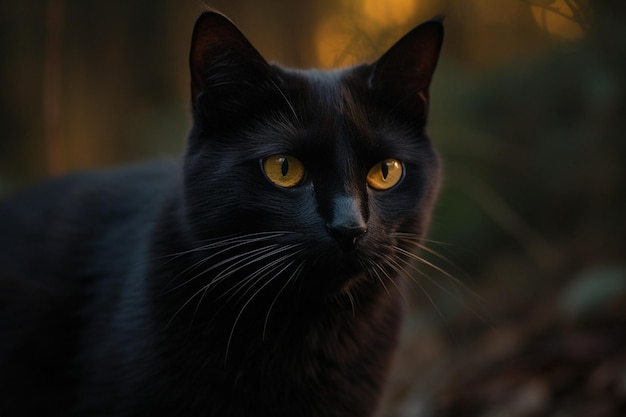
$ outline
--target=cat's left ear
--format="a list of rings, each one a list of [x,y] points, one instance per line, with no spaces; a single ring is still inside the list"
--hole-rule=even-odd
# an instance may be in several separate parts
[[[269,65],[231,20],[219,12],[213,11],[207,11],[198,18],[194,28],[189,60],[190,65],[192,102],[195,108],[199,94],[203,92],[210,94],[210,101],[223,110],[232,107],[232,112],[237,110],[237,101],[241,102],[245,97],[250,95],[250,89],[263,83],[268,77]]]
[[[434,73],[443,41],[444,30],[441,20],[431,20],[420,25],[413,29],[392,46],[381,58],[372,65],[369,82],[370,87],[388,99],[394,106],[399,105],[413,114],[426,112],[428,104],[428,89]]]

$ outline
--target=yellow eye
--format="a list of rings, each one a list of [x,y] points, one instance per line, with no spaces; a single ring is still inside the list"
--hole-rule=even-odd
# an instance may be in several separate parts
[[[263,160],[263,169],[265,174],[269,180],[280,187],[289,188],[299,185],[303,179],[305,173],[303,164],[297,159],[291,156],[285,155],[273,155]]]
[[[385,159],[371,168],[368,173],[367,178],[368,185],[377,190],[388,190],[397,184],[403,176],[403,166],[401,162],[395,159]]]

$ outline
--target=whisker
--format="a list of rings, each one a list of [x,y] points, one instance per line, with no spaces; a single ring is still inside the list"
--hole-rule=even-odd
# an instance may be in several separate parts
[[[303,249],[283,256],[267,264],[243,280],[236,283],[218,297],[218,299],[222,298],[230,292],[234,291],[225,302],[230,302],[236,294],[243,289],[247,290],[242,294],[242,298],[248,292],[252,286],[247,285],[253,280],[258,280],[270,274],[272,270],[274,270],[276,266],[290,258],[295,256],[303,251]],[[291,245],[288,247],[282,248],[264,256],[263,258],[259,258],[249,262],[247,266],[254,264],[256,262],[260,261],[269,256],[272,256],[298,246],[300,245]],[[236,271],[233,271],[226,276],[219,278],[221,280],[226,278]],[[243,266],[237,269],[243,268]]]
[[[201,296],[197,303],[188,328],[190,331],[192,328],[194,323],[201,304],[205,297],[208,291],[208,287],[205,286]]]
[[[188,254],[212,249],[229,245],[232,243],[253,243],[278,237],[295,232],[281,231],[270,231],[266,232],[259,232],[242,235],[232,235],[227,237],[221,238],[210,239],[210,243],[191,249],[162,256],[159,258],[176,258]]]
[[[195,317],[200,306],[209,289],[217,283],[245,267],[279,253],[300,245],[290,245],[277,249],[278,244],[273,244],[262,248],[258,248],[232,256],[213,265],[182,283],[164,292],[166,294],[182,287],[188,284],[199,277],[208,273],[222,266],[227,265],[226,269],[223,270],[207,284],[203,286],[189,297],[176,311],[172,316],[166,325],[167,328],[171,323],[189,303],[201,294],[202,295],[194,311],[192,322]],[[200,265],[219,255],[246,245],[284,235],[287,233],[279,232],[263,232],[229,238],[202,247],[207,249],[210,245],[213,248],[220,247],[231,243],[232,245],[209,256],[187,268],[184,272],[195,269]]]
[[[302,271],[305,264],[303,260],[301,263],[285,282],[274,298],[268,309],[268,311],[265,318],[262,335],[262,341],[265,341],[265,336],[270,314],[274,306],[281,294],[294,278],[296,279]]]
[[[401,248],[397,247],[393,248],[398,252],[418,262],[427,266],[440,273],[474,297],[482,301],[484,301],[481,296],[474,291],[461,281],[457,278],[442,268],[429,261],[423,257]],[[424,272],[418,271],[422,274]]]
[[[281,264],[288,259],[295,256],[303,251],[303,248],[293,253],[285,255],[273,261],[256,271],[251,275],[240,281],[235,283],[223,293],[216,298],[216,301],[226,296],[227,294],[232,292],[228,299],[223,302],[216,314],[223,310],[239,291],[244,291],[240,298],[240,301],[255,285],[247,285],[254,280],[258,282],[279,268]],[[302,245],[300,244],[294,244],[275,250],[271,253],[266,255],[261,258],[256,258],[239,267],[234,270],[231,270],[226,274],[219,276],[219,280],[215,279],[202,288],[201,290],[208,291],[210,287],[229,277],[242,268],[253,264],[264,259],[269,256],[273,256],[277,254]]]
[[[419,256],[398,247],[393,248],[399,253],[395,255],[397,259],[405,264],[409,268],[425,278],[439,289],[459,302],[474,315],[484,322],[489,322],[485,316],[467,302],[464,299],[460,294],[454,293],[448,288],[415,266],[409,259],[414,260],[431,268],[449,278],[456,288],[460,288],[480,302],[479,305],[482,305],[483,301],[482,297],[450,274]],[[411,279],[429,299],[432,305],[433,301],[429,295],[424,286],[415,278],[411,275],[407,273],[407,277]],[[403,258],[402,255],[408,259]]]
[[[246,235],[241,235],[222,239],[218,241],[189,250],[170,255],[171,259],[159,266],[161,268],[176,259],[187,254],[219,248],[225,246],[229,246],[198,261],[192,265],[186,268],[169,281],[165,287],[166,288],[183,275],[198,268],[199,266],[224,253],[248,244],[251,244],[281,236],[291,232],[260,232]],[[166,293],[180,288],[180,285],[163,292]]]
[[[172,292],[190,283],[199,277],[207,273],[233,261],[234,260],[241,259],[228,267],[231,268],[239,263],[244,262],[260,253],[270,251],[279,245],[274,243],[273,245],[257,248],[247,252],[238,254],[210,266],[210,267],[195,275],[183,282],[163,292],[165,294]],[[202,260],[200,264],[206,263],[207,262],[214,257],[237,248],[233,246],[218,252]],[[184,272],[195,269],[201,265],[196,264],[192,267],[187,268]],[[174,279],[174,280],[180,277],[182,272]],[[220,276],[218,275],[214,280]],[[174,281],[171,279],[170,283]],[[242,245],[236,245],[237,247]]]
[[[176,311],[169,320],[165,327],[166,329],[170,326],[173,321],[188,304],[201,293],[206,290],[206,286],[201,288],[197,291],[182,304]]]
[[[280,274],[290,267],[296,260],[290,262],[286,265],[271,278],[258,288],[246,302],[242,307],[240,311],[236,317],[227,342],[225,357],[224,362],[226,365],[230,348],[230,347],[236,326],[238,322],[244,311],[247,307],[253,300],[263,289],[280,276]]]
[[[236,272],[236,270],[232,270],[227,275],[223,276],[218,280],[214,279],[210,282],[202,287],[197,291],[178,309],[177,310],[169,321],[166,327],[170,326],[169,325],[180,312],[195,298],[201,293],[204,293],[200,301],[202,300],[210,288],[223,279],[224,279]],[[247,256],[244,260],[246,261],[251,258],[252,258],[257,254],[246,253]],[[252,261],[247,262],[251,264],[260,259],[258,257]],[[200,274],[199,274],[191,279],[194,279],[208,271],[206,271]],[[240,257],[241,256],[236,256],[232,258]],[[262,249],[267,249],[266,247]],[[196,306],[199,307],[199,304]]]
[[[442,260],[446,263],[453,267],[458,268],[451,260],[443,255],[439,252],[432,248],[424,244],[419,238],[415,237],[412,238],[408,237],[402,237],[398,236],[398,240],[402,241],[411,245],[421,250],[429,253]],[[440,246],[453,246],[451,245],[437,241],[426,240],[425,242],[434,244]]]
[[[419,290],[423,293],[431,305],[435,310],[440,317],[445,320],[445,316],[435,301],[425,287],[416,279],[414,279],[412,275],[408,273],[405,268],[399,266],[399,270],[395,270],[401,275],[408,279],[409,282],[413,283],[418,286]],[[403,261],[410,267],[423,274],[422,272],[414,268],[414,266],[409,262],[401,258],[396,255],[396,258]],[[409,304],[407,300],[407,306]],[[393,262],[397,264],[394,260]],[[427,277],[429,280],[431,278]]]
[[[182,271],[174,278],[168,282],[168,286],[177,279],[181,276],[187,273],[196,269],[200,266],[206,263],[210,260],[222,254],[235,249],[244,245],[249,242],[244,242],[242,243],[238,243],[221,250],[210,255],[202,259],[190,266],[186,268]],[[169,290],[175,290],[186,283],[184,283]]]
[[[372,268],[367,270],[373,272],[375,276],[383,287],[388,296],[391,297],[391,295],[386,285],[385,284],[383,279],[379,272],[381,272],[385,275],[388,280],[391,280],[391,278],[387,272],[375,262],[371,260],[367,260],[368,263],[371,267]]]
[[[413,233],[403,232],[394,232],[389,235],[392,237],[411,242],[421,245],[424,243],[429,243],[441,246],[448,247],[455,246],[446,242],[435,240],[425,238],[419,235]]]
[[[409,244],[424,252],[428,253],[443,261],[450,266],[457,270],[461,270],[456,264],[436,250],[424,244],[423,242],[433,243],[439,246],[453,246],[439,241],[421,239],[419,236],[407,233],[394,233],[393,236],[404,242]],[[471,292],[470,288],[465,286],[459,279],[442,270],[438,270],[443,274],[463,288],[465,291]],[[418,260],[423,263],[424,263],[425,258]],[[478,294],[473,294],[473,296],[481,298]]]
[[[390,256],[384,256],[383,261],[388,265],[399,275],[401,276],[407,272]],[[397,284],[394,279],[392,279],[388,273],[384,273],[396,288],[403,299],[407,306],[411,304],[404,293]]]

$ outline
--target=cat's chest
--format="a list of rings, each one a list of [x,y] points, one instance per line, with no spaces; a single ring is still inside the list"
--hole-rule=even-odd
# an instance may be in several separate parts
[[[206,339],[204,348],[190,352],[191,343],[180,340],[177,346],[172,346],[159,362],[166,367],[148,379],[157,380],[157,374],[167,375],[168,384],[161,384],[163,391],[156,398],[193,397],[193,401],[172,402],[173,411],[199,415],[206,409],[207,415],[286,416],[334,416],[365,416],[369,415],[384,379],[392,352],[396,344],[397,329],[400,324],[400,304],[389,298],[384,304],[360,314],[347,304],[340,314],[335,311],[320,315],[315,322],[307,321],[295,324],[292,317],[290,328],[282,332],[273,331],[263,336],[230,340],[230,351],[223,355],[228,339]],[[202,345],[196,341],[195,347]]]

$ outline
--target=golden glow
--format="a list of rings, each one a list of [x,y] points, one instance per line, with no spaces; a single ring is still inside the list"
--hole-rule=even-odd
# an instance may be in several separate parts
[[[315,36],[315,44],[318,63],[317,65],[326,68],[340,67],[354,64],[353,57],[345,55],[349,50],[352,36],[346,26],[342,18],[338,16],[334,16],[322,20],[317,24]]]
[[[571,3],[565,0],[555,0],[550,5],[545,7],[539,6],[531,6],[531,10],[535,21],[538,25],[552,35],[568,39],[577,39],[583,36],[584,32],[580,24],[576,21],[577,17],[574,10],[572,10]]]
[[[299,185],[303,179],[305,174],[303,164],[297,159],[288,155],[274,155],[263,160],[263,169],[268,179],[273,183],[284,188],[290,188]]]
[[[367,176],[367,183],[373,188],[377,190],[387,190],[395,186],[400,180],[403,174],[403,167],[401,162],[395,159],[387,159],[382,161],[371,168]]]
[[[402,24],[412,17],[417,8],[417,2],[414,0],[388,0],[384,1],[380,0],[362,0],[361,9],[363,16],[371,21],[388,26]]]
[[[326,68],[347,66],[363,61],[364,57],[377,58],[373,55],[383,52],[378,45],[372,44],[372,39],[380,39],[382,34],[389,36],[392,31],[397,29],[397,33],[392,38],[396,40],[416,23],[433,18],[444,11],[445,0],[343,0],[340,12],[319,21],[315,30],[315,44],[318,66]]]

